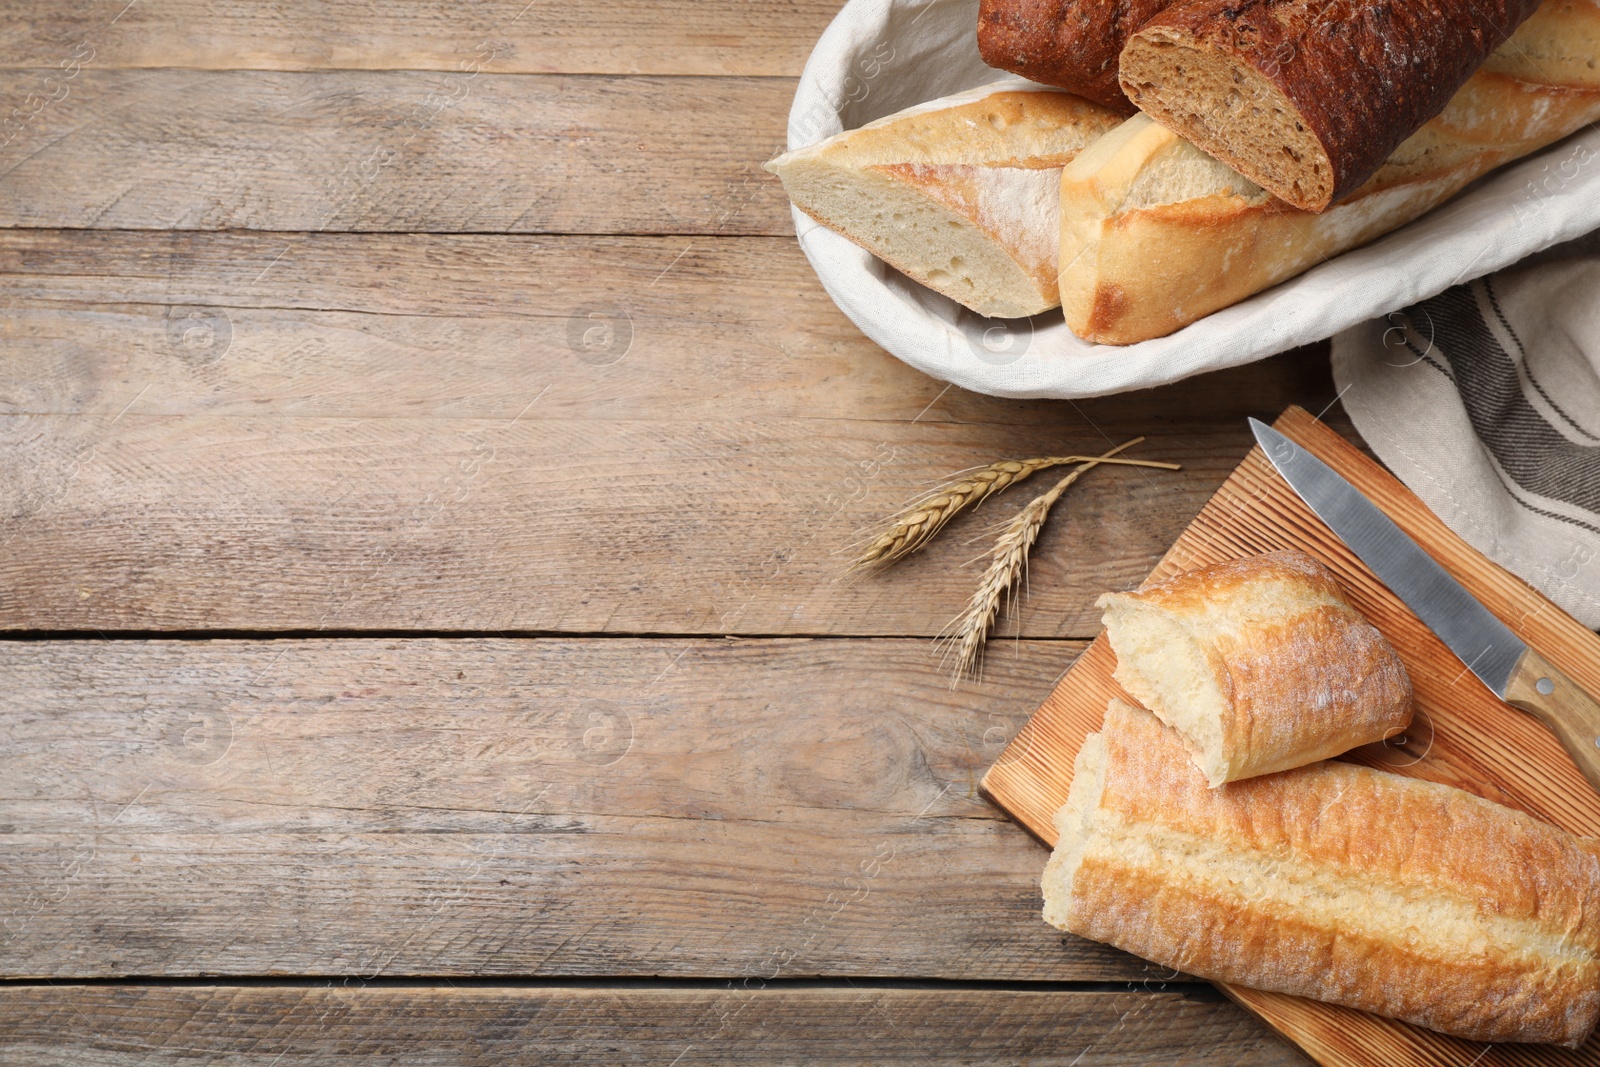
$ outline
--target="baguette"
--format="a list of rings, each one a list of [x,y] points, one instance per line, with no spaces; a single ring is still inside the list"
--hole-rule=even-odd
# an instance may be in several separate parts
[[[1132,696],[1180,734],[1210,786],[1309,764],[1400,733],[1412,720],[1412,693],[1409,679],[1395,649],[1345,599],[1329,570],[1304,552],[1283,551],[1237,560],[1178,575],[1136,592],[1106,594],[1098,600],[1117,661],[1113,678]]]
[[[983,315],[1008,318],[1033,315],[1059,305],[1057,256],[1061,167],[1120,120],[1115,112],[1089,101],[1013,78],[915,107],[779,157],[766,164],[799,209],[921,283]]]
[[[1454,788],[1344,763],[1326,762],[1212,789],[1189,763],[1181,740],[1147,712],[1113,700],[1100,733],[1089,736],[1078,755],[1069,799],[1056,818],[1060,839],[1043,875],[1044,918],[1059,929],[1117,946],[1154,962],[1209,979],[1328,1001],[1478,1041],[1581,1044],[1600,1016],[1600,845]]]
[[[1321,215],[1293,209],[1149,118],[1137,115],[1078,157],[1062,174],[1061,298],[1067,325],[1083,340],[1122,345],[1160,337],[1413,220],[1497,166],[1543,147],[1600,118],[1600,71],[1589,43],[1600,37],[1600,5],[1556,0],[1531,18],[1454,97],[1444,111],[1405,141],[1371,179]],[[1545,72],[1532,81],[1534,66]]]
[[[1441,111],[1461,86],[1534,10],[1539,0],[1178,0],[1130,36],[1119,60],[1122,90],[1139,109],[1286,202],[1305,211],[1321,212],[1368,180],[1404,140]]]
[[[1041,83],[1063,88],[1128,116],[1136,110],[1122,90],[1118,77],[1118,60],[1126,39],[1173,0],[1128,0],[1115,4],[1084,0],[980,0],[976,39],[982,59],[991,66]]]

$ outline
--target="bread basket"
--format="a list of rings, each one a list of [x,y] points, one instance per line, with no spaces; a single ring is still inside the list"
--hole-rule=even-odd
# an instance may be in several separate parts
[[[800,245],[832,300],[867,336],[899,359],[935,377],[978,392],[1007,397],[1088,397],[1165,384],[1199,373],[1243,364],[1321,339],[1515,262],[1526,255],[1600,227],[1600,131],[1591,128],[1490,174],[1447,203],[1408,226],[1162,338],[1122,347],[1088,344],[1071,335],[1058,310],[1019,320],[986,319],[919,285],[796,210],[794,216]],[[993,81],[1002,75],[981,62],[975,40],[977,0],[849,0],[819,40],[801,77],[789,117],[787,143],[792,150],[910,106]]]

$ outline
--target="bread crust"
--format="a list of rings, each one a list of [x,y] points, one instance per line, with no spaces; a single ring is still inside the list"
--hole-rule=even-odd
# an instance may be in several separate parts
[[[1303,210],[1320,212],[1368,180],[1402,142],[1446,107],[1452,96],[1538,6],[1538,0],[1181,0],[1158,13],[1129,38],[1119,64],[1123,91],[1139,108],[1287,202]],[[1303,159],[1285,169],[1261,162],[1282,163],[1277,144],[1263,145],[1252,135],[1249,109],[1193,112],[1185,98],[1189,88],[1168,74],[1157,76],[1162,52],[1183,48],[1193,69],[1212,63],[1233,71],[1235,82],[1246,70],[1272,86],[1282,106],[1320,147],[1323,159]],[[1326,165],[1325,181],[1315,178],[1313,170]]]
[[[1112,4],[1093,0],[980,0],[976,42],[987,65],[1067,90],[1129,116],[1136,109],[1122,90],[1118,77],[1118,60],[1126,39],[1167,6],[1172,0],[1120,0]]]
[[[1188,761],[1180,739],[1147,712],[1114,700],[1095,745],[1104,750],[1094,796],[1079,795],[1057,816],[1062,835],[1044,879],[1047,918],[1059,927],[1201,977],[1343,1004],[1475,1040],[1581,1044],[1600,1017],[1600,841],[1577,838],[1525,815],[1451,787],[1332,761],[1210,789]]]
[[[1009,78],[995,84],[917,106],[774,159],[765,166],[780,177],[791,200],[806,214],[861,246],[915,280],[983,315],[1009,318],[1036,314],[1058,305],[1059,174],[1062,167],[1117,122],[1116,114],[1088,100]]]
[[[1062,175],[1061,300],[1067,325],[1082,339],[1105,344],[1129,344],[1165,335],[1414,220],[1496,167],[1556,141],[1600,118],[1600,65],[1588,66],[1592,59],[1555,50],[1560,32],[1600,34],[1600,6],[1584,4],[1535,15],[1500,54],[1513,66],[1527,66],[1526,49],[1540,47],[1540,62],[1560,81],[1533,82],[1492,69],[1479,70],[1451,100],[1447,108],[1394,151],[1382,168],[1357,190],[1320,215],[1298,210],[1210,160],[1181,137],[1139,115],[1105,139],[1117,138],[1117,152],[1086,151]],[[1216,176],[1209,186],[1187,188],[1166,200],[1133,196],[1178,156],[1209,166]]]
[[[1209,764],[1211,786],[1312,763],[1401,732],[1412,721],[1412,688],[1399,656],[1385,638],[1348,603],[1328,569],[1304,552],[1280,551],[1232,561],[1176,575],[1136,592],[1105,594],[1097,603],[1105,610],[1109,638],[1118,658],[1115,679],[1163,720],[1189,736],[1191,747],[1202,744],[1185,726],[1184,709],[1163,706],[1164,692],[1156,676],[1170,667],[1173,649],[1136,650],[1123,627],[1150,615],[1169,622],[1199,649],[1219,701],[1220,722]]]

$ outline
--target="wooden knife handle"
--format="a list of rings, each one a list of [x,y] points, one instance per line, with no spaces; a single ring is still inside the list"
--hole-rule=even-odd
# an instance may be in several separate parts
[[[1505,701],[1535,715],[1552,730],[1573,758],[1578,768],[1595,788],[1600,792],[1600,704],[1577,684],[1530,648],[1519,660],[1507,685]]]

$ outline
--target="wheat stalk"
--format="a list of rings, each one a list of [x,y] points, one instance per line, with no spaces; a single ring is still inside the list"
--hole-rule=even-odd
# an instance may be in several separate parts
[[[1094,465],[1101,462],[1177,470],[1177,465],[1150,461],[1112,459],[1115,454],[1143,441],[1139,436],[1097,457],[1076,455],[1000,461],[979,469],[928,493],[886,520],[887,528],[869,544],[851,564],[846,573],[881,569],[920,550],[956,515],[1044,469],[1073,463]]]
[[[1108,458],[1143,439],[1137,438],[1098,457],[1083,457],[1079,466],[1058,481],[1050,490],[1031,501],[1008,523],[996,541],[987,570],[964,610],[948,627],[954,633],[949,639],[957,662],[950,682],[953,689],[963,676],[975,675],[985,642],[996,619],[1003,599],[1015,589],[1025,569],[1031,549],[1053,506],[1068,488],[1087,471],[1103,463],[1116,461]],[[1158,464],[1169,469],[1179,469],[1175,464]]]

